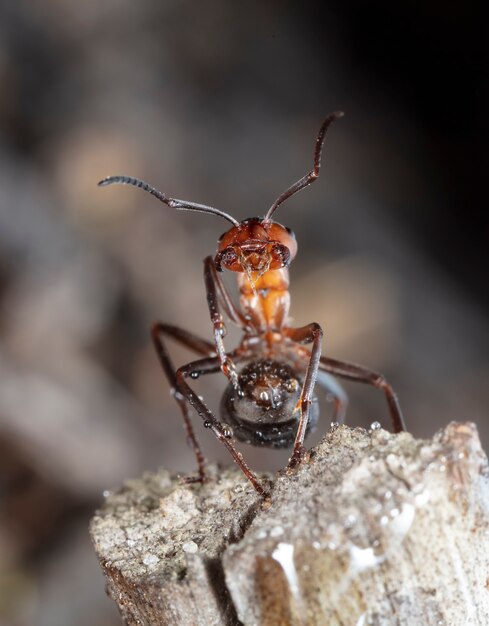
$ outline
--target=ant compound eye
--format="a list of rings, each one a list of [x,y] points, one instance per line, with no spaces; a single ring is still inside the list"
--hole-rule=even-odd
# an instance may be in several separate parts
[[[287,227],[285,227],[286,230],[289,235],[294,239],[296,239],[296,237],[295,233],[291,228]]]
[[[291,259],[290,251],[286,246],[279,244],[274,245],[272,253],[274,263],[273,264],[275,268],[280,267],[286,267],[290,263]]]
[[[221,256],[222,263],[226,268],[231,268],[239,262],[239,259],[237,254],[233,248],[230,247],[225,249],[222,253],[222,258]]]
[[[237,259],[237,255],[235,251],[232,248],[226,249],[223,254],[223,261],[226,263],[232,263]]]

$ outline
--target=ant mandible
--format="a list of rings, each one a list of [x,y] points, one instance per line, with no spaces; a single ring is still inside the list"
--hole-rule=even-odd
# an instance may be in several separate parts
[[[334,112],[324,120],[316,139],[313,169],[279,196],[263,218],[249,218],[240,222],[221,210],[204,205],[168,197],[142,180],[126,176],[110,176],[99,182],[100,187],[116,183],[136,186],[148,192],[172,208],[209,213],[227,219],[233,226],[220,237],[216,257],[208,256],[204,261],[204,277],[208,305],[213,328],[214,344],[178,327],[158,322],[153,325],[151,335],[162,367],[168,379],[173,396],[180,407],[189,441],[197,460],[198,476],[187,479],[190,483],[206,481],[205,460],[190,421],[189,404],[195,409],[205,424],[225,446],[258,493],[266,496],[266,490],[248,466],[234,444],[234,439],[255,445],[276,448],[294,447],[287,467],[291,469],[309,456],[304,446],[305,436],[311,431],[318,419],[317,401],[313,395],[315,383],[320,383],[332,396],[335,408],[334,421],[342,422],[345,416],[346,396],[332,376],[372,385],[384,391],[389,409],[394,432],[405,430],[402,414],[394,391],[383,376],[360,366],[321,356],[322,328],[316,322],[297,329],[287,325],[290,302],[288,266],[297,254],[296,238],[291,230],[272,220],[273,214],[283,202],[315,181],[319,175],[322,149],[326,132],[333,121],[343,116],[343,112]],[[223,422],[219,421],[190,386],[188,380],[220,370],[230,381],[223,395],[220,411]],[[169,337],[204,357],[175,370],[163,337]],[[223,343],[226,331],[223,314],[242,329],[243,337],[235,351],[227,352]],[[234,304],[220,276],[223,267],[236,273],[240,299],[240,309]],[[303,344],[313,344],[310,352]]]

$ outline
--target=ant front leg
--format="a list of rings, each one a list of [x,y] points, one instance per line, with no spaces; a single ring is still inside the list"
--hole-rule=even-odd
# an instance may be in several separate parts
[[[178,386],[176,371],[162,337],[167,336],[188,348],[202,355],[206,356],[215,355],[215,350],[214,345],[178,327],[157,322],[153,325],[151,331],[151,335],[160,363],[169,383],[172,394],[181,410],[185,428],[187,435],[187,440],[195,455],[197,463],[198,474],[197,478],[187,478],[185,482],[202,482],[206,479],[205,470],[205,460],[193,429],[189,415],[188,404]]]
[[[321,352],[321,345],[323,334],[322,329],[318,323],[313,323],[298,329],[288,328],[284,329],[284,334],[296,342],[305,344],[309,343],[313,344],[301,394],[300,401],[300,417],[292,454],[289,461],[288,468],[296,467],[307,455],[306,451],[303,444],[309,419],[309,414],[312,396],[317,375]]]
[[[388,405],[394,432],[398,433],[406,430],[405,424],[397,397],[392,387],[381,374],[372,371],[357,365],[332,359],[325,357],[321,357],[320,362],[320,366],[322,370],[342,378],[371,385],[384,391]]]
[[[217,270],[213,258],[210,256],[204,260],[204,277],[210,316],[212,321],[216,351],[220,361],[220,369],[236,389],[238,385],[238,375],[234,364],[232,360],[226,352],[223,339],[226,334],[226,329],[219,306],[220,304],[229,318],[229,319],[244,329],[248,326],[244,317],[235,307]]]
[[[192,362],[178,369],[176,373],[179,388],[185,398],[189,403],[197,412],[202,419],[205,427],[211,429],[214,434],[219,441],[224,444],[239,467],[258,493],[262,496],[267,496],[267,492],[255,476],[233,444],[232,435],[214,415],[206,405],[192,389],[187,382],[187,378],[197,377],[203,374],[216,372],[221,369],[221,360],[218,356],[213,358],[207,358]]]

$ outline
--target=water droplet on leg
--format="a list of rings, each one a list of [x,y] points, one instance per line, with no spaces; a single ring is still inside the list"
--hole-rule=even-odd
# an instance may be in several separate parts
[[[222,431],[225,438],[230,439],[233,437],[233,429],[227,424],[222,424]]]

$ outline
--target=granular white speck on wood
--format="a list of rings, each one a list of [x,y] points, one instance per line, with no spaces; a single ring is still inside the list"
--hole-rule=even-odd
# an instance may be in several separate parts
[[[273,479],[270,501],[261,500],[237,469],[220,470],[212,465],[210,481],[203,485],[186,485],[163,470],[126,483],[119,492],[109,495],[91,523],[92,538],[107,580],[108,592],[118,605],[125,624],[149,626],[169,625],[322,626],[487,626],[489,622],[489,470],[474,424],[451,424],[431,440],[417,440],[407,433],[394,435],[380,429],[367,430],[342,427],[332,430],[311,453],[310,461],[291,472],[281,472]]]

